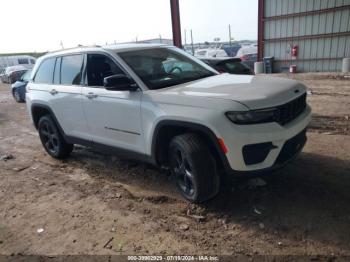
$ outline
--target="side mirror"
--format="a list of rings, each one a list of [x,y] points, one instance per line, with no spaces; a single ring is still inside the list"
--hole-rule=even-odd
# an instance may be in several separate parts
[[[114,75],[104,78],[104,86],[107,90],[122,91],[135,91],[139,88],[138,87],[134,80],[127,76],[122,74],[116,74],[118,75]]]

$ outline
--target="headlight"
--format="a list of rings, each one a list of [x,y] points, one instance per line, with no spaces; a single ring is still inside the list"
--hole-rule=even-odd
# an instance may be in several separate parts
[[[226,115],[232,122],[238,124],[243,125],[254,124],[263,123],[274,122],[278,119],[279,111],[277,108],[270,108],[272,109],[257,110],[253,111],[239,112],[227,112]]]

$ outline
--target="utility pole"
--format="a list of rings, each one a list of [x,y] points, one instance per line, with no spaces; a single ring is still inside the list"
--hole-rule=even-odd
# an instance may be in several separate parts
[[[192,28],[190,32],[191,32],[191,41],[192,51],[193,56],[194,54],[194,48],[193,37]]]
[[[184,36],[185,40],[184,38],[185,42],[185,45],[187,45],[187,32],[185,28],[184,31]]]
[[[173,41],[174,45],[180,48],[182,47],[181,32],[180,14],[179,5],[179,0],[170,0],[171,13],[172,23]]]
[[[232,45],[232,39],[231,30],[231,26],[229,23],[229,41],[231,47]]]

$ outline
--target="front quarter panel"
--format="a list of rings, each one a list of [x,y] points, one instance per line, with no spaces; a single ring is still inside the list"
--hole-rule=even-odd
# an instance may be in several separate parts
[[[143,130],[145,136],[145,150],[147,155],[152,155],[152,146],[158,124],[166,120],[179,121],[203,126],[207,128],[218,138],[222,138],[228,150],[225,156],[231,169],[235,171],[253,171],[266,169],[273,166],[286,141],[295,136],[305,129],[310,121],[311,110],[308,105],[303,113],[291,122],[283,126],[276,123],[271,123],[252,125],[237,125],[232,122],[226,117],[225,113],[229,111],[248,111],[247,107],[235,101],[217,98],[213,98],[176,95],[171,96],[162,92],[144,92],[141,111],[142,112]],[[272,150],[264,161],[258,164],[252,165],[246,165],[242,154],[242,150],[245,145],[264,143],[272,142],[277,148]]]
[[[156,93],[156,92],[149,91],[144,93],[142,100],[142,113],[143,131],[145,135],[145,152],[148,156],[152,154],[152,142],[154,138],[153,135],[158,124],[165,120],[169,120],[185,122],[197,124],[207,127],[219,138],[220,136],[217,127],[223,125],[223,122],[227,122],[229,121],[224,113],[231,110],[244,111],[248,109],[243,105],[233,101],[222,99],[217,99],[201,97],[202,98],[189,97],[176,95],[176,97],[171,97]]]

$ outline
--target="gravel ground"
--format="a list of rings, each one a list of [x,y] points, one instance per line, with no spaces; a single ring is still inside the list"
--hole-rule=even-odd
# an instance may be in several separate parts
[[[0,156],[12,155],[14,159],[0,160],[0,255],[16,254],[66,255],[92,254],[96,255],[127,254],[145,255],[150,254],[199,254],[252,256],[257,255],[320,255],[335,256],[350,255],[350,119],[350,81],[341,76],[322,74],[300,74],[293,76],[307,84],[310,90],[309,102],[313,108],[314,117],[308,132],[308,142],[301,156],[281,170],[263,177],[267,185],[254,187],[251,180],[241,179],[226,187],[218,197],[203,205],[195,205],[186,203],[175,190],[173,180],[165,173],[150,166],[97,152],[90,148],[76,147],[71,157],[63,161],[52,159],[44,151],[26,112],[25,104],[17,104],[10,94],[8,86],[0,83]]]

